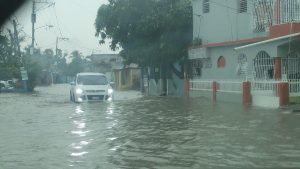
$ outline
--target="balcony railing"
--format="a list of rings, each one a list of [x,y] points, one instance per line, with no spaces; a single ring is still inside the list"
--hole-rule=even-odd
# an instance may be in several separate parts
[[[251,3],[252,7],[252,13],[251,11],[252,19],[252,28],[254,32],[263,32],[268,31],[270,26],[275,25],[293,22],[300,21],[300,0],[263,0],[265,1],[259,0],[253,0],[253,3]]]

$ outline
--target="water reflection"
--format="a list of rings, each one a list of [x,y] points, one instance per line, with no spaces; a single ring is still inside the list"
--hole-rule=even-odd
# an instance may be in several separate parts
[[[91,132],[91,130],[88,130],[87,127],[87,123],[86,114],[81,105],[77,105],[75,109],[75,113],[73,115],[70,119],[75,119],[72,121],[74,128],[71,132],[71,134],[75,135],[75,136],[74,140],[78,140],[78,138],[82,140],[80,141],[71,143],[71,149],[72,147],[70,154],[71,157],[76,159],[77,158],[81,158],[87,154],[90,153],[86,150],[85,146],[86,146],[90,143],[89,141],[85,141],[87,134]],[[74,159],[69,162],[72,163],[68,165],[71,167],[76,167],[77,164],[82,163],[85,161],[81,161],[75,160]]]

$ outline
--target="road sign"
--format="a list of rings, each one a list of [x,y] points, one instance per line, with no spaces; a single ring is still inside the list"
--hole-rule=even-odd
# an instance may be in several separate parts
[[[21,68],[21,74],[22,80],[28,80],[28,75],[26,70],[22,70]]]

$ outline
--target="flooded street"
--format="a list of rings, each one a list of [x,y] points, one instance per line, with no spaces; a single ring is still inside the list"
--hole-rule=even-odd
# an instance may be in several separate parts
[[[112,102],[89,103],[77,104],[69,102],[69,94],[68,85],[56,85],[49,87],[39,87],[35,93],[29,94],[0,94],[0,169],[31,169],[35,168],[50,169],[63,169],[73,168],[77,169],[144,168],[162,168],[166,169],[203,168],[285,168],[300,167],[300,114],[290,113],[286,110],[274,110],[255,108],[245,111],[241,105],[227,104],[219,104],[213,108],[209,100],[203,98],[197,99],[190,99],[159,97],[144,97],[137,92],[122,92],[116,93],[116,100]]]

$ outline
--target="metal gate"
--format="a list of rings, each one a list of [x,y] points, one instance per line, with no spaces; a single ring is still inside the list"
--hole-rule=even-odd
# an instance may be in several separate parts
[[[282,74],[284,77],[282,78],[289,80],[299,80],[300,78],[300,58],[298,57],[288,57],[286,58],[282,58]]]
[[[266,51],[263,51],[259,52],[253,61],[253,79],[257,81],[264,80],[274,80],[275,78],[275,72],[274,74],[275,68],[275,58],[271,58],[268,53],[264,52]]]
[[[282,58],[282,71],[281,69],[282,75],[282,79],[284,79],[288,81],[289,83],[289,91],[291,96],[300,96],[300,57],[295,53],[291,53],[291,54],[284,58]]]

